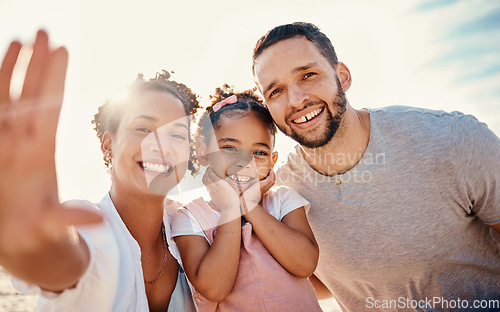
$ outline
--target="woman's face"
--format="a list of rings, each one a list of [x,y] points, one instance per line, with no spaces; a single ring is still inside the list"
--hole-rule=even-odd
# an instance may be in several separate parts
[[[103,142],[103,151],[106,152],[106,148],[110,148],[112,163],[112,178],[114,186],[121,187],[126,191],[150,192],[160,195],[165,195],[181,181],[187,169],[190,153],[189,125],[183,104],[177,97],[169,93],[160,91],[149,91],[140,97],[136,97],[133,104],[128,111],[124,113],[115,135],[108,135]]]
[[[228,178],[227,180],[236,190],[243,191],[254,183],[267,177],[270,171],[273,167],[277,159],[277,153],[273,151],[273,137],[270,131],[254,113],[250,113],[242,117],[237,115],[230,117],[221,116],[221,124],[215,131],[210,140],[207,150],[206,158],[208,164],[217,175],[222,178]]]

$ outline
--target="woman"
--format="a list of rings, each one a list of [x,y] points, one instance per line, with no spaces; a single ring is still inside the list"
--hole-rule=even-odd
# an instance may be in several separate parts
[[[14,102],[9,95],[11,76],[21,45],[15,42],[11,44],[0,69],[0,205],[0,264],[14,276],[13,282],[20,291],[40,294],[38,311],[192,311],[193,307],[183,273],[179,272],[177,248],[170,235],[170,213],[180,205],[166,198],[166,194],[180,181],[189,167],[194,170],[189,161],[190,151],[190,116],[196,112],[198,101],[190,89],[169,79],[169,74],[165,72],[146,82],[142,77],[128,87],[126,96],[107,102],[100,107],[94,121],[104,156],[112,178],[111,190],[97,205],[84,201],[72,201],[62,204],[58,202],[57,184],[54,157],[57,122],[62,100],[67,62],[67,51],[63,48],[49,49],[47,33],[40,31],[37,36],[19,102]]]

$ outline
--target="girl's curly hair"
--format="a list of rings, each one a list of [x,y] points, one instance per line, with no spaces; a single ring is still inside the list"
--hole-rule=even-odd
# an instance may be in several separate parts
[[[182,102],[187,116],[189,116],[188,120],[190,132],[191,132],[191,124],[194,123],[194,115],[199,107],[198,96],[194,93],[185,85],[170,79],[172,73],[162,69],[162,73],[157,73],[155,77],[148,80],[144,79],[144,75],[140,72],[135,81],[128,85],[126,89],[131,95],[140,96],[150,91],[158,91],[170,93],[178,98]],[[98,108],[98,113],[95,114],[92,123],[99,139],[101,143],[105,132],[109,132],[115,135],[122,118],[128,107],[134,105],[134,101],[128,101],[124,103],[108,99]],[[197,172],[191,160],[188,162],[188,168],[193,175]],[[103,159],[107,168],[109,169],[111,162],[109,158],[104,155]]]
[[[200,139],[204,142],[209,142],[212,130],[217,130],[222,124],[221,116],[231,117],[236,116],[243,117],[250,113],[255,114],[270,131],[273,138],[273,145],[276,132],[276,127],[271,116],[262,99],[256,92],[256,88],[240,92],[235,93],[232,87],[225,83],[223,86],[215,89],[215,93],[210,97],[211,103],[202,114],[198,123],[198,128],[195,135],[196,139]],[[236,95],[237,99],[236,103],[225,105],[220,108],[217,112],[213,112],[213,106],[217,103],[231,96],[232,95]]]

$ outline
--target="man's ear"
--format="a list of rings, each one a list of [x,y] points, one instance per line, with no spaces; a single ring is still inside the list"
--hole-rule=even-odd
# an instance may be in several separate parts
[[[194,144],[195,157],[197,162],[201,165],[203,166],[207,166],[208,164],[207,153],[208,153],[207,149],[207,144],[200,139],[197,139]]]
[[[272,156],[271,161],[272,161],[271,166],[271,170],[273,169],[277,161],[278,157],[278,153],[276,150],[274,153],[273,151],[271,158]]]
[[[102,141],[101,144],[101,150],[104,156],[110,159],[112,158],[112,134],[106,131],[103,135]]]
[[[343,91],[345,92],[349,89],[351,85],[352,79],[350,72],[348,68],[344,63],[340,62],[338,62],[336,68],[336,72],[342,87]]]

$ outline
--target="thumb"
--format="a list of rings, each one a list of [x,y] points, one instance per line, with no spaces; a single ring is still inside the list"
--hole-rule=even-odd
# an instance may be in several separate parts
[[[60,224],[72,225],[76,226],[85,225],[93,225],[101,223],[103,221],[103,217],[96,205],[88,201],[71,200],[63,203],[62,208],[56,213],[54,213],[54,219],[59,221]]]

